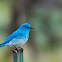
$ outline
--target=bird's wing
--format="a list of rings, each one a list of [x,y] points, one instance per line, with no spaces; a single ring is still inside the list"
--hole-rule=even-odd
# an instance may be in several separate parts
[[[21,34],[20,30],[17,30],[11,34],[6,40],[3,44],[5,44],[9,42],[14,38],[16,38],[16,37],[21,35],[22,37],[22,32]]]

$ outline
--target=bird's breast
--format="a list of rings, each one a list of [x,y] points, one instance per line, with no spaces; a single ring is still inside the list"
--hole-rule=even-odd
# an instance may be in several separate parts
[[[7,45],[13,45],[17,46],[15,45],[19,46],[20,44],[20,46],[24,44],[28,41],[28,37],[30,36],[26,36],[20,37],[22,36],[17,36],[17,37],[12,39]]]
[[[24,44],[28,41],[28,38],[17,38],[19,39],[15,38],[14,39],[10,41],[7,45],[13,45],[17,46],[15,45],[20,46]]]
[[[22,39],[18,39],[18,45],[20,43],[21,44],[25,44],[28,40],[28,38],[24,38]]]

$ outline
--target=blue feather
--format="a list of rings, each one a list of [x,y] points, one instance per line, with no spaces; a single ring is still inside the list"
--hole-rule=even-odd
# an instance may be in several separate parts
[[[29,36],[29,32],[31,29],[32,28],[30,24],[26,23],[24,24],[22,24],[19,28],[19,29],[14,32],[7,38],[5,42],[0,45],[0,47],[8,45],[18,45],[20,42],[20,44],[24,44],[27,40],[27,39]]]

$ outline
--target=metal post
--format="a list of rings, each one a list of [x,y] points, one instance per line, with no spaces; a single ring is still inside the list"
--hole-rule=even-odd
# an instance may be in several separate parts
[[[21,48],[20,51],[20,60],[21,58],[20,62],[24,62],[23,59],[23,48]]]
[[[18,59],[17,62],[23,62],[23,48],[20,49],[19,48],[17,53],[19,54],[17,54],[18,56],[17,55]]]
[[[11,50],[13,51],[13,62],[17,62],[17,52],[15,50]]]
[[[13,50],[13,58],[14,62],[24,62],[23,59],[23,48],[20,48],[16,50]]]

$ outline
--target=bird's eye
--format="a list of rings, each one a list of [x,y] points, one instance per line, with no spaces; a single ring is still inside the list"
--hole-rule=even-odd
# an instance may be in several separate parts
[[[27,28],[29,28],[28,26]]]

